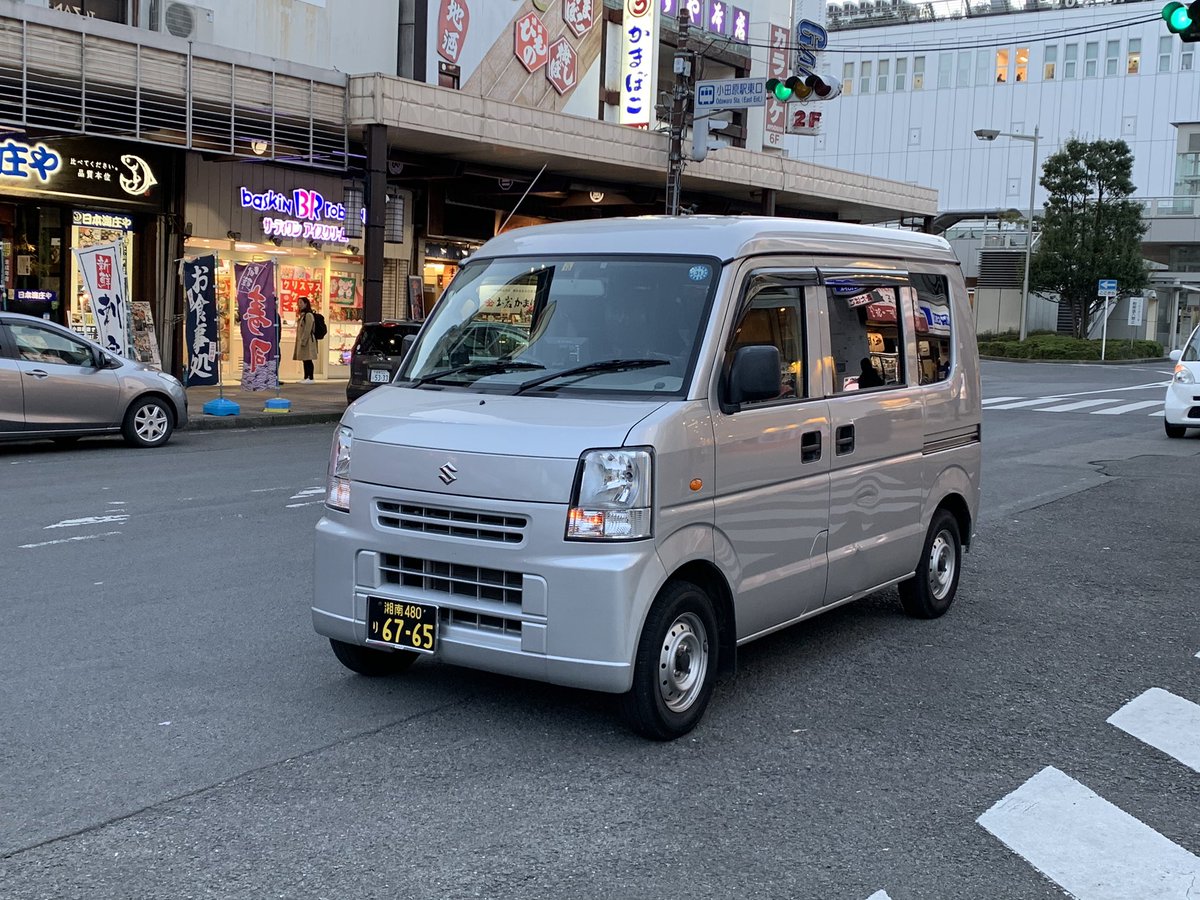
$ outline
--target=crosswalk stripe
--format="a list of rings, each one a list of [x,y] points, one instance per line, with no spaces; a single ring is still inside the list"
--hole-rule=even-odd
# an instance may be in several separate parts
[[[986,407],[992,404],[1024,399],[1015,395],[1010,397],[1005,397],[985,398],[981,401],[982,405]],[[874,900],[874,898],[868,898],[868,900]]]
[[[1153,400],[1125,404],[1116,407],[1100,410],[1096,410],[1091,414],[1102,415],[1116,415],[1156,406],[1162,406],[1164,401],[1160,400]]]
[[[1165,410],[1158,410],[1158,411],[1148,414],[1152,417],[1165,417]]]
[[[867,900],[890,900],[889,896],[886,892],[881,890],[870,896]]]
[[[1040,398],[996,405],[988,407],[989,410],[1002,409],[1013,409],[1040,405],[1042,404],[1060,402],[1064,398],[1058,397],[1043,397]]]
[[[993,806],[977,820],[979,824],[1077,900],[1184,900],[1200,875],[1200,859],[1055,768],[1047,767]]]
[[[1200,706],[1160,688],[1151,688],[1128,703],[1110,717],[1107,721],[1141,741],[1173,757],[1200,773]]]
[[[1077,401],[1061,405],[1044,408],[1037,410],[1044,412],[1064,412],[1075,411],[1094,407],[1109,404],[1114,401],[1110,398],[1102,398]]]

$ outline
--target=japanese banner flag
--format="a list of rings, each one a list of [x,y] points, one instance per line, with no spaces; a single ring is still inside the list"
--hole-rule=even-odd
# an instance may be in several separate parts
[[[240,320],[243,349],[242,389],[246,391],[268,390],[278,387],[279,346],[277,294],[275,288],[275,261],[234,263],[237,308]]]
[[[122,247],[116,242],[73,250],[80,269],[84,287],[89,297],[100,342],[106,351],[124,357],[129,357],[129,299],[126,295],[126,283],[121,256]]]

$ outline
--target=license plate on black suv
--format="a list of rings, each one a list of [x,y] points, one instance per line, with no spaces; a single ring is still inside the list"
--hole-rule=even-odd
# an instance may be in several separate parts
[[[436,645],[437,633],[437,607],[414,603],[369,597],[367,603],[367,639],[371,642],[423,653],[433,653]]]
[[[382,369],[370,369],[369,376],[370,383],[376,384],[381,383],[387,383],[391,381],[391,374],[390,370]]]

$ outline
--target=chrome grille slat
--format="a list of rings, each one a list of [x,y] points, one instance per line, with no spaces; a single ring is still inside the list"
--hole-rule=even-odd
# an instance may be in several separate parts
[[[439,618],[443,624],[520,637],[522,624],[519,620],[505,618],[447,608],[442,608],[439,613]]]
[[[505,604],[519,608],[522,601],[523,575],[517,573],[456,563],[449,563],[394,554],[382,554],[380,558],[380,576],[383,583],[418,589],[473,600],[481,600]]]
[[[396,501],[376,500],[377,521],[381,528],[504,543],[521,543],[528,520],[524,516],[450,509]]]

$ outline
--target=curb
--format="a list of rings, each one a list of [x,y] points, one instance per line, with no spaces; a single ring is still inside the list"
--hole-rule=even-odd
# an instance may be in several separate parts
[[[227,416],[203,416],[189,419],[186,431],[199,431],[238,428],[281,427],[317,424],[335,424],[341,420],[343,412],[324,412],[320,413],[299,413],[259,414]]]
[[[1098,365],[1102,366],[1137,365],[1174,365],[1168,357],[1124,360],[1096,360],[1074,359],[1049,359],[1002,357],[980,355],[979,359],[989,361],[1019,363],[1041,363],[1063,365]]]

